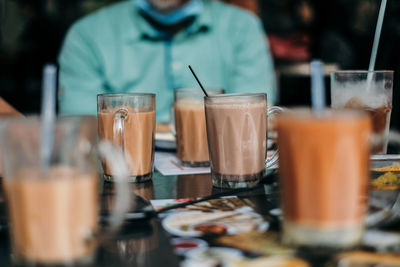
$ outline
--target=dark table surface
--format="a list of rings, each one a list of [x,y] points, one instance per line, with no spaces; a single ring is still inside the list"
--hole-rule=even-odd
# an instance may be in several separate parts
[[[179,266],[180,258],[174,253],[170,242],[171,236],[162,228],[160,219],[153,218],[148,220],[144,220],[127,222],[116,236],[104,244],[99,248],[94,266]],[[152,181],[133,185],[132,189],[134,193],[146,200],[157,199],[194,198],[223,192],[225,190],[212,187],[211,177],[209,174],[170,176],[164,176],[156,170],[153,175]],[[275,174],[264,181],[256,190],[239,194],[240,197],[247,198],[255,204],[255,210],[262,215],[267,215],[270,209],[278,207],[278,189],[276,181],[277,175]],[[0,221],[2,220],[2,228],[0,228],[0,266],[11,266],[11,251],[10,247],[7,227],[4,223],[6,219],[3,194],[0,194]],[[103,195],[112,194],[113,190],[113,183],[102,182],[102,191]],[[313,266],[322,266],[320,259],[314,260],[310,257],[308,261],[314,261]],[[279,231],[279,223],[271,227]],[[400,232],[399,227],[394,228]]]
[[[170,241],[171,237],[161,226],[160,219],[156,218],[151,219],[126,222],[119,233],[111,240],[108,241],[99,248],[94,266],[179,266],[180,259],[173,251]],[[185,175],[175,176],[163,176],[160,172],[154,171],[152,181],[144,183],[132,184],[132,191],[146,201],[158,199],[195,198],[223,192],[225,190],[213,187],[210,174]],[[6,212],[3,193],[0,194],[0,267],[11,266],[11,251],[6,220]],[[272,186],[266,184],[258,189],[253,191],[247,195],[241,192],[241,195],[248,197],[253,198],[259,213],[266,213],[272,206],[263,206],[266,202],[266,191],[271,190]],[[113,193],[113,184],[108,182],[101,182],[102,195],[109,195]]]

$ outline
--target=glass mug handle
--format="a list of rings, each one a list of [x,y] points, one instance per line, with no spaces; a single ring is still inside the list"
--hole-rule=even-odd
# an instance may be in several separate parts
[[[111,238],[113,234],[117,231],[122,224],[125,218],[125,214],[130,210],[135,203],[133,203],[133,199],[131,193],[129,179],[129,170],[123,153],[115,146],[108,141],[101,141],[98,145],[98,151],[102,159],[104,159],[113,173],[114,185],[116,189],[116,195],[112,210],[110,215],[107,219],[108,227],[97,235],[97,240],[101,243]]]
[[[265,161],[265,165],[266,169],[270,168],[272,166],[277,163],[278,159],[278,150],[275,150],[271,156],[272,157],[267,157]],[[280,113],[284,111],[284,109],[280,107],[276,106],[271,106],[273,107],[267,108],[267,119],[270,115]]]
[[[175,137],[176,135],[175,118],[175,114],[174,110],[175,112],[174,104],[170,107],[170,111],[169,124],[168,123],[169,127],[169,128],[171,132]]]
[[[113,143],[120,147],[123,153],[125,153],[125,146],[124,142],[125,138],[124,139],[125,133],[125,120],[128,114],[128,113],[127,109],[123,108],[119,108],[114,114],[113,125]]]

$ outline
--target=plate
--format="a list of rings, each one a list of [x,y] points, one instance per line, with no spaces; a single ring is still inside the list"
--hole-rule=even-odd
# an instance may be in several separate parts
[[[240,212],[235,210],[233,211],[219,211],[213,212],[191,211],[180,212],[174,213],[165,218],[162,222],[164,229],[175,236],[188,237],[197,237],[209,235],[223,235],[228,234],[228,235],[251,231],[254,230],[264,231],[268,229],[269,225],[262,217],[263,216],[251,211]]]
[[[244,258],[244,256],[242,252],[236,249],[223,247],[208,247],[206,248],[200,248],[194,249],[185,254],[186,258],[182,263],[181,267],[187,267],[220,266],[237,266],[236,262],[238,262]]]
[[[172,238],[170,243],[174,246],[174,251],[179,255],[183,255],[189,251],[195,249],[208,247],[208,243],[205,241],[201,239],[196,238],[184,237],[180,237],[176,238]]]
[[[370,227],[375,226],[383,226],[392,224],[400,220],[400,155],[394,155],[389,154],[385,155],[371,155],[371,181],[369,203],[370,210],[365,223]]]

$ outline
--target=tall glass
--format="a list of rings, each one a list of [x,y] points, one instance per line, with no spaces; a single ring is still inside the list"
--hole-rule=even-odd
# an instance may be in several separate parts
[[[272,107],[267,109],[267,98],[266,94],[231,94],[211,96],[205,97],[205,104],[207,135],[209,149],[212,179],[214,187],[231,188],[252,187],[258,184],[265,174],[265,169],[274,164],[278,158],[275,155],[267,159],[267,115],[281,111],[280,107]]]
[[[283,214],[283,241],[288,244],[296,246],[305,247],[337,249],[350,247],[358,244],[362,236],[368,196],[367,191],[369,175],[369,141],[371,133],[371,123],[367,114],[361,111],[347,110],[330,110],[316,114],[308,109],[294,109],[277,116],[277,124],[280,179]]]
[[[102,94],[98,96],[98,126],[100,139],[108,140],[119,146],[124,153],[129,165],[131,182],[142,182],[150,180],[152,177],[154,156],[155,113],[155,94]],[[114,175],[107,164],[103,163],[104,175],[105,180],[112,181]]]
[[[187,88],[175,90],[174,95],[175,100],[174,103],[175,126],[177,149],[177,155],[183,166],[198,167],[202,167],[209,166],[209,156],[207,138],[204,105],[204,94],[200,89],[194,88]],[[224,89],[207,89],[207,93],[211,95],[224,94]]]
[[[333,108],[342,108],[361,109],[367,111],[370,115],[373,127],[372,146],[372,154],[386,154],[387,150],[389,129],[390,125],[390,117],[392,109],[393,71],[339,71],[331,73],[331,99]]]
[[[46,143],[41,138],[42,125],[39,117],[8,120],[1,130],[0,138],[3,152],[4,179],[3,183],[6,195],[10,226],[10,233],[13,250],[13,260],[18,264],[29,266],[71,266],[77,263],[88,263],[93,261],[95,252],[100,240],[104,240],[106,232],[100,231],[99,218],[99,191],[98,152],[104,158],[117,173],[116,180],[117,195],[114,204],[116,208],[111,221],[112,231],[123,222],[130,205],[130,191],[128,185],[128,169],[121,153],[109,143],[103,142],[97,145],[96,119],[92,117],[62,117],[57,119],[54,130],[54,141]],[[44,149],[42,143],[46,144],[46,149],[51,145],[49,161],[42,157]]]

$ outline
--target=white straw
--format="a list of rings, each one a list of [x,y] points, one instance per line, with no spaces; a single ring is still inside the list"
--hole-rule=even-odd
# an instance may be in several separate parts
[[[325,88],[323,72],[323,64],[321,61],[317,60],[313,60],[310,65],[311,69],[311,93],[312,107],[313,111],[317,113],[322,111],[324,110],[326,106],[325,99]]]
[[[376,57],[379,44],[380,37],[382,28],[383,22],[386,6],[387,0],[382,0],[378,17],[373,44],[370,60],[369,67],[368,71],[373,71],[375,67]]]
[[[42,166],[44,170],[47,170],[50,165],[51,152],[52,152],[54,136],[54,130],[56,115],[56,104],[55,106],[56,98],[56,74],[57,70],[54,65],[46,65],[43,70],[42,100],[41,113],[41,149],[40,153]]]

